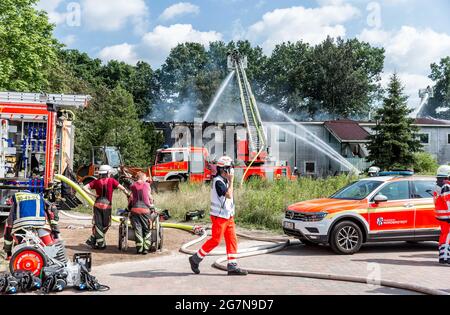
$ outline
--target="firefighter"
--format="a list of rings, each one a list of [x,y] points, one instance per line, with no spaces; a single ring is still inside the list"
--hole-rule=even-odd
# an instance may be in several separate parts
[[[436,190],[434,194],[436,219],[440,221],[441,228],[441,232],[439,242],[439,264],[450,264],[450,166],[444,165],[439,168],[437,172],[437,183]]]
[[[58,222],[59,218],[57,209],[55,205],[45,200],[43,196],[39,194],[26,191],[17,193],[7,202],[12,206],[6,223],[4,237],[4,250],[7,255],[8,261],[11,256],[14,243],[14,238],[20,244],[22,239],[16,234],[24,234],[24,230],[34,229],[45,245],[48,246],[53,245],[55,240],[59,238],[59,233]]]
[[[86,244],[94,249],[98,249],[102,250],[106,249],[106,234],[111,224],[113,190],[120,189],[128,198],[130,194],[115,178],[110,177],[110,173],[112,169],[109,165],[102,165],[99,170],[99,178],[91,182],[82,188],[89,193],[89,189],[96,189],[96,195],[88,193],[96,197],[95,203],[93,207],[93,220],[92,235],[86,242]]]
[[[151,233],[151,223],[156,219],[156,215],[151,211],[154,209],[152,196],[151,195],[151,188],[145,173],[139,172],[137,175],[138,180],[131,187],[131,195],[129,204],[130,220],[135,233],[135,238],[137,254],[147,255],[149,251],[151,240],[150,241]]]
[[[192,271],[196,274],[200,274],[199,265],[206,255],[219,245],[223,236],[225,238],[228,261],[228,275],[247,275],[248,272],[238,267],[237,262],[237,241],[234,218],[235,212],[235,206],[233,196],[234,170],[232,166],[232,158],[225,156],[219,159],[217,163],[217,174],[212,183],[211,196],[211,206],[212,236],[201,248],[198,252],[189,258]]]

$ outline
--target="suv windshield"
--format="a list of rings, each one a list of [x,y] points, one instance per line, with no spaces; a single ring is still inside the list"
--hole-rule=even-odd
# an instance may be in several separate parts
[[[362,180],[351,184],[342,189],[330,197],[334,199],[353,200],[361,200],[365,198],[378,187],[384,182],[378,181]]]

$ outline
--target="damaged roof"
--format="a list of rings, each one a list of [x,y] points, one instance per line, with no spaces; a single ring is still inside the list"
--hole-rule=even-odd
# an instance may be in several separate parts
[[[324,124],[326,129],[340,142],[368,142],[369,133],[363,128],[355,121],[349,120],[337,120],[333,121],[328,121]]]

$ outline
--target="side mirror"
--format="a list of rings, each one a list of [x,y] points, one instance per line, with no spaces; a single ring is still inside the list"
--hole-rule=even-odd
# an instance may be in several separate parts
[[[388,201],[388,197],[387,197],[383,195],[380,194],[376,196],[375,197],[374,199],[375,203],[379,204],[380,203],[386,202]]]

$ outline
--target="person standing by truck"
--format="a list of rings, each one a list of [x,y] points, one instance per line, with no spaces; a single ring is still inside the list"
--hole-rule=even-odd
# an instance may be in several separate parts
[[[450,264],[450,166],[444,165],[439,168],[437,172],[437,183],[436,190],[434,194],[435,208],[435,213],[436,219],[440,221],[441,228],[441,232],[439,242],[439,264]]]
[[[92,235],[86,242],[86,244],[94,249],[99,249],[101,250],[106,249],[106,234],[111,224],[112,206],[113,190],[120,189],[128,198],[130,194],[116,179],[109,176],[112,168],[108,165],[102,165],[99,170],[99,178],[91,182],[82,188],[89,193],[89,189],[96,189],[96,195],[90,194],[96,197],[95,203],[93,207],[93,222]]]
[[[201,248],[198,252],[189,258],[189,262],[192,270],[195,274],[200,274],[199,266],[204,257],[220,244],[222,237],[225,238],[228,261],[228,275],[247,275],[248,272],[238,267],[237,262],[237,253],[238,249],[234,218],[235,212],[235,207],[233,195],[234,174],[234,170],[232,166],[232,158],[225,156],[218,160],[217,165],[217,174],[212,183],[211,194],[211,210],[210,212],[212,224],[212,236]]]
[[[129,203],[130,220],[135,233],[135,238],[137,253],[145,255],[149,252],[151,241],[150,239],[151,235],[151,224],[156,218],[156,214],[152,214],[153,204],[153,199],[151,195],[151,188],[145,173],[139,172],[137,175],[137,181],[131,187],[131,195]]]

